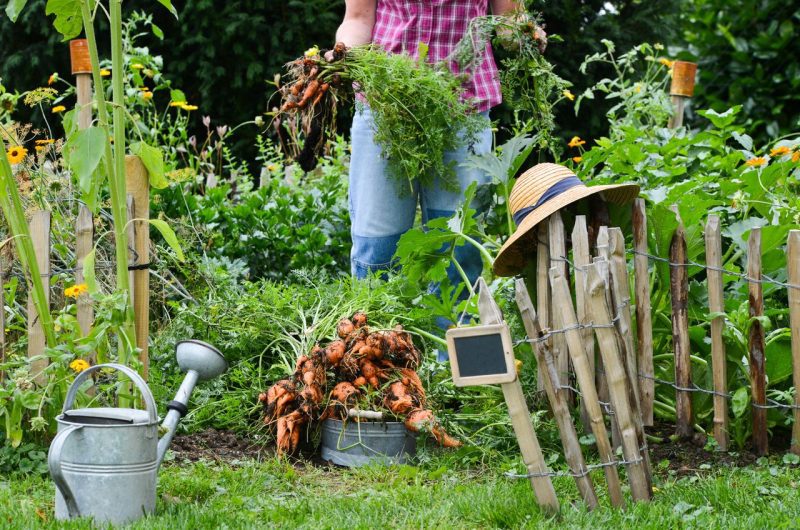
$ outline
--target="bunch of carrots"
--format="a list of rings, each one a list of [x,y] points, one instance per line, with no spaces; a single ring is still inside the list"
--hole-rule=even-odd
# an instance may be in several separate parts
[[[350,318],[343,318],[337,325],[337,338],[323,347],[317,343],[308,354],[300,356],[293,375],[274,384],[258,398],[265,408],[264,423],[276,430],[278,453],[292,453],[297,450],[303,432],[310,424],[329,418],[348,419],[350,409],[357,406],[382,411],[389,415],[403,420],[407,428],[414,432],[428,432],[444,447],[460,447],[460,442],[449,436],[426,406],[426,393],[416,370],[420,360],[420,351],[414,346],[411,336],[398,325],[392,330],[370,330],[365,312],[357,312]]]

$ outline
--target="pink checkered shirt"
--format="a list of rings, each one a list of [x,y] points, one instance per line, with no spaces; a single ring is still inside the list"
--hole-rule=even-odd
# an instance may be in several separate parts
[[[446,58],[466,32],[469,21],[476,17],[486,15],[488,11],[488,0],[378,0],[375,23],[372,36],[372,42],[381,46],[390,53],[407,53],[416,58],[418,54],[418,45],[420,41],[428,45],[428,61],[437,62]],[[485,59],[474,67],[469,78],[464,84],[463,99],[472,101],[476,110],[481,112],[489,109],[502,101],[497,68],[490,46],[488,42],[485,51]],[[457,66],[452,61],[449,66],[455,74],[459,73]]]

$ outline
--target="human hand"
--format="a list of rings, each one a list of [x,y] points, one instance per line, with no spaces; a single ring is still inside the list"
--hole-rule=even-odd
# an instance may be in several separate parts
[[[337,42],[334,47],[334,48],[325,52],[323,58],[324,56],[325,61],[330,63],[339,60],[343,59],[348,49],[343,42]]]

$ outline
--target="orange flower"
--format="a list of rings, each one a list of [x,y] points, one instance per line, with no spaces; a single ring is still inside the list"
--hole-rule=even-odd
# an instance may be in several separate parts
[[[754,157],[754,158],[747,160],[745,163],[746,166],[751,167],[762,166],[767,164],[767,161],[765,157]]]
[[[791,151],[790,147],[783,145],[785,146],[780,146],[772,149],[770,152],[770,156],[773,157],[785,155],[789,154]]]
[[[581,138],[577,136],[574,136],[570,141],[568,144],[569,147],[574,148],[585,144],[585,141],[581,140]]]
[[[55,72],[49,76],[47,84],[49,85],[47,86],[53,85],[58,79],[58,73]]]
[[[573,162],[578,163],[582,162],[582,157],[580,156],[574,156],[576,157],[572,157]]]
[[[77,284],[71,287],[66,288],[64,291],[64,295],[71,298],[76,298],[88,291],[88,286],[84,283],[80,283],[82,284]]]
[[[18,164],[24,160],[27,155],[28,151],[24,147],[18,146],[13,146],[8,149],[6,153],[10,164]]]
[[[796,151],[795,151],[792,156],[791,161],[795,163],[799,161],[800,161],[800,150]]]

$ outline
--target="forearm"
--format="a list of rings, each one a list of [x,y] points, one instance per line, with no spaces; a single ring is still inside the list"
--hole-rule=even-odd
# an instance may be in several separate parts
[[[360,20],[344,20],[336,32],[336,42],[342,42],[348,47],[362,45],[371,42],[372,36],[373,24]]]
[[[516,12],[517,13],[524,12],[525,8],[523,2],[520,0],[491,0],[490,5],[492,14],[502,16],[508,15]]]

